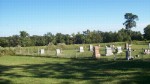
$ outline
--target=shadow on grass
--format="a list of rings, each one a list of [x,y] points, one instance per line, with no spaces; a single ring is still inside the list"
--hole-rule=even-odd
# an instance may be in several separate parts
[[[4,74],[4,71],[8,71],[12,69],[12,67],[1,65],[0,66],[0,84],[11,84],[11,81],[3,78],[1,78],[2,74]]]
[[[59,80],[59,79],[66,79],[69,81],[65,81],[65,80],[62,82],[60,81],[60,83],[65,84],[72,84],[73,82],[69,80],[73,80],[74,80],[78,82],[87,81],[86,84],[89,83],[96,84],[110,82],[118,83],[123,84],[130,84],[134,83],[138,84],[145,83],[143,84],[150,83],[150,61],[143,61],[139,60],[129,61],[112,61],[105,59],[96,60],[90,59],[71,59],[66,62],[61,62],[63,63],[57,62],[53,63],[35,64],[30,64],[19,66],[11,66],[13,67],[5,66],[0,66],[1,69],[2,67],[1,73],[0,77],[1,75],[9,77],[15,76],[14,77],[18,76],[18,77],[29,77],[25,75],[19,75],[19,76],[17,74],[13,73],[10,75],[8,73],[4,73],[4,71],[9,71],[10,69],[17,68],[22,68],[24,71],[25,72],[32,74],[31,78],[54,78]],[[0,79],[0,83],[4,81],[4,82],[6,81],[2,79],[1,81]],[[7,83],[11,82],[6,80]],[[58,59],[58,61],[60,60],[62,59]]]

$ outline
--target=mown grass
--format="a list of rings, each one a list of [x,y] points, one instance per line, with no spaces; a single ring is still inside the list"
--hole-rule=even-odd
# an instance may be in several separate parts
[[[150,61],[149,57],[142,60],[140,59],[128,61],[122,59],[114,61],[112,56],[109,57],[103,56],[99,60],[95,60],[91,58],[74,59],[58,58],[35,57],[27,56],[1,56],[0,59],[0,84],[51,84],[117,84],[115,83],[124,84],[149,84],[150,80]]]
[[[92,59],[92,52],[89,51],[89,44],[72,45],[58,46],[54,46],[53,44],[53,47],[49,46],[49,47],[44,46],[34,47],[20,47],[22,48],[22,52],[26,55],[27,53],[27,56],[11,56],[3,55],[5,56],[0,56],[0,84],[117,84],[149,84],[150,82],[150,55],[146,55],[142,54],[143,50],[141,49],[148,49],[148,45],[147,44],[143,44],[135,43],[137,44],[132,44],[132,49],[135,51],[132,51],[132,56],[139,55],[141,56],[139,57],[129,61],[125,60],[125,50],[123,50],[124,52],[116,55],[116,60],[114,60],[114,56],[105,56],[105,46],[108,45],[113,44],[116,46],[122,46],[123,49],[124,47],[124,43],[118,42],[115,43],[102,43],[100,44],[101,48],[100,47],[101,59],[97,60]],[[37,55],[38,49],[42,49],[43,48],[47,50],[46,52],[45,50],[45,55]],[[61,48],[62,50],[62,54],[57,56],[56,57],[56,53],[55,49],[57,48]],[[78,52],[78,48],[81,46],[84,46],[85,52],[82,53]],[[33,50],[33,55],[28,55],[28,53],[30,54],[29,50]],[[92,44],[95,45],[100,45],[98,44]]]

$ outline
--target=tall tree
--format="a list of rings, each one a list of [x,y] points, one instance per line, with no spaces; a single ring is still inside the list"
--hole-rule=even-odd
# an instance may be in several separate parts
[[[124,16],[124,18],[127,20],[122,24],[125,25],[126,29],[129,30],[133,27],[136,27],[136,20],[138,20],[138,16],[131,13],[126,13]]]
[[[20,31],[20,38],[21,46],[25,47],[26,46],[31,46],[31,40],[28,33],[25,31]]]
[[[138,16],[131,13],[126,13],[124,16],[124,18],[127,20],[122,24],[126,26],[125,27],[127,31],[125,32],[129,35],[130,39],[130,43],[132,39],[131,38],[131,28],[136,27],[136,20],[138,20]]]

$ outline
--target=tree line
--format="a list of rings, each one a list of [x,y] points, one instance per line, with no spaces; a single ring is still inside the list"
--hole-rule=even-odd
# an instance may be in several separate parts
[[[150,25],[149,25],[145,28],[144,29],[144,34],[140,34],[142,33],[138,31],[134,31],[130,30],[130,36],[127,31],[127,30],[122,28],[117,32],[103,32],[98,30],[94,30],[92,31],[88,30],[81,32],[76,33],[78,34],[74,34],[74,33],[70,35],[69,34],[65,34],[59,33],[55,34],[55,35],[50,32],[47,33],[41,36],[37,35],[33,35],[31,36],[25,31],[20,31],[20,35],[14,35],[7,37],[0,37],[0,46],[5,47],[11,47],[20,46],[24,47],[29,46],[44,46],[50,44],[55,44],[55,45],[59,43],[64,43],[68,45],[71,44],[83,44],[100,43],[117,42],[123,42],[133,40],[140,40],[138,41],[146,40],[150,40]]]
[[[88,30],[81,32],[76,33],[78,34],[74,34],[74,33],[70,35],[69,34],[65,34],[59,33],[55,34],[55,35],[50,32],[47,33],[42,36],[35,35],[31,36],[25,31],[20,31],[20,35],[15,35],[8,37],[0,37],[0,46],[5,47],[11,47],[20,46],[24,47],[29,46],[43,46],[51,44],[55,44],[55,45],[59,43],[64,43],[68,45],[69,44],[83,44],[100,43],[117,42],[123,42],[127,41],[131,42],[133,40],[140,40],[138,41],[146,40],[150,40],[150,25],[149,25],[145,28],[144,29],[144,34],[140,34],[142,33],[138,31],[132,31],[131,28],[136,27],[136,20],[138,20],[138,16],[134,14],[130,13],[126,13],[124,16],[124,17],[126,20],[123,24],[125,27],[125,29],[121,29],[117,32],[105,32],[97,30],[93,30],[93,31]]]

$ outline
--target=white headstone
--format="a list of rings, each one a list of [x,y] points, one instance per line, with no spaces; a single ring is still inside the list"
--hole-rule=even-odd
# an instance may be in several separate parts
[[[84,52],[84,51],[83,47],[80,47],[80,52]]]
[[[93,51],[93,45],[90,45],[90,51]]]
[[[149,44],[149,50],[150,48],[150,42]]]
[[[144,52],[144,54],[148,54],[149,55],[150,54],[150,50],[149,49],[145,49]]]
[[[40,54],[44,54],[45,53],[44,49],[41,49],[40,52]]]
[[[105,51],[106,56],[114,55],[113,54],[111,47],[107,47],[107,45]]]
[[[58,55],[62,52],[61,51],[60,49],[56,49],[56,55]]]
[[[118,48],[117,46],[117,53],[122,53],[122,49],[120,45]]]

